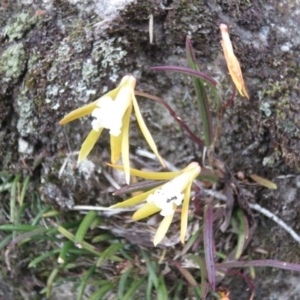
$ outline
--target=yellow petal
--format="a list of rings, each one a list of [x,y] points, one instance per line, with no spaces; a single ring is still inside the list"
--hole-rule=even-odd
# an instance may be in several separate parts
[[[127,86],[122,86],[119,91],[114,101],[115,101],[116,105],[116,112],[115,110],[116,115],[118,115],[122,118],[125,114],[129,107],[132,106],[131,95],[132,94],[131,89]]]
[[[194,181],[196,177],[200,174],[201,170],[201,168],[197,162],[191,162],[187,167],[183,169],[179,175],[172,179],[164,185],[172,186],[174,187],[173,189],[181,192],[185,191],[188,184]]]
[[[130,206],[133,206],[138,204],[144,201],[150,194],[154,193],[157,188],[160,188],[158,187],[153,189],[152,189],[146,192],[133,197],[129,199],[118,203],[110,207],[111,208],[122,208]]]
[[[183,170],[176,172],[150,172],[142,171],[135,169],[130,169],[130,174],[136,176],[147,179],[158,180],[169,180],[174,178],[184,172],[184,170]],[[105,163],[109,166],[116,169],[125,171],[124,170],[124,167],[119,165],[113,165],[109,163]]]
[[[122,161],[124,168],[126,183],[129,184],[130,182],[130,169],[129,150],[129,132],[130,118],[132,110],[132,105],[130,105],[125,113],[125,114],[123,118],[123,125],[121,131],[122,138],[121,153],[122,157]]]
[[[59,123],[61,125],[63,125],[74,120],[84,116],[92,113],[92,112],[97,106],[97,102],[98,100],[95,101],[89,104],[79,108],[71,112],[64,117]]]
[[[82,145],[78,158],[78,162],[80,162],[85,159],[93,148],[95,144],[99,138],[103,130],[103,128],[100,128],[99,131],[95,131],[93,130],[91,131]]]
[[[174,214],[173,214],[165,217],[164,218],[160,224],[157,230],[153,241],[155,247],[156,246],[160,243],[165,236],[171,224]]]
[[[120,93],[121,92],[124,97],[124,93],[120,91],[125,88],[125,89],[129,87],[130,89],[134,90],[135,86],[136,80],[133,75],[127,75],[125,76],[124,76],[118,86],[114,89],[105,94],[103,97],[109,97],[114,100],[117,100],[118,96]],[[129,95],[130,93],[131,92],[127,93]]]
[[[59,123],[61,125],[63,125],[74,120],[89,114],[91,114],[94,109],[97,108],[97,104],[99,100],[103,97],[108,97],[114,99],[115,99],[121,87],[120,84],[118,87],[110,91],[104,95],[93,102],[77,109],[71,112],[64,117]]]
[[[142,116],[136,99],[134,95],[134,93],[132,93],[132,100],[135,112],[136,117],[140,128],[149,146],[154,153],[157,157],[162,165],[162,166],[166,167],[165,163],[164,162],[159,154],[155,143],[144,121]]]
[[[134,221],[138,221],[139,220],[147,217],[156,213],[162,210],[153,203],[146,203],[146,204],[141,207],[141,208],[136,211],[132,217],[132,218]]]
[[[190,198],[190,193],[192,182],[191,182],[187,185],[184,198],[182,206],[181,219],[181,226],[180,239],[182,244],[186,243],[185,242],[185,238],[187,229],[188,219],[189,204]]]
[[[116,88],[110,91],[104,95],[99,99],[97,100],[99,100],[103,97],[108,97],[114,100],[117,96],[120,90],[121,86],[119,83],[119,86]]]
[[[229,36],[228,29],[227,25],[223,24],[220,24],[220,28],[222,36],[222,40],[221,43],[223,50],[228,69],[232,79],[237,89],[241,95],[249,99],[249,96],[244,82],[242,73],[239,62],[234,53],[231,41]]]
[[[111,162],[114,164],[116,164],[118,161],[120,157],[121,152],[122,134],[120,134],[120,135],[116,137],[117,136],[110,135],[110,139],[111,155]]]

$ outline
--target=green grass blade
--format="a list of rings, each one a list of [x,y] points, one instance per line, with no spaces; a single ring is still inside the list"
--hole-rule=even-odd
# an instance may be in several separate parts
[[[48,212],[46,212],[41,216],[44,218],[48,218],[58,216],[62,214],[62,212],[56,210],[52,210]]]
[[[11,234],[7,235],[0,241],[0,251],[9,244],[13,237],[13,235]]]
[[[77,298],[77,300],[82,300],[82,298],[84,294],[85,289],[89,281],[89,280],[94,273],[96,269],[96,266],[93,266],[89,268],[89,269],[83,277],[80,284],[78,293]]]
[[[124,244],[122,243],[116,243],[111,245],[100,254],[100,257],[97,262],[96,265],[98,267],[102,266],[105,261],[109,259],[120,249],[124,247]]]
[[[208,274],[207,276],[207,271],[205,262],[203,258],[192,254],[188,256],[191,259],[198,265],[199,265],[200,270],[201,282],[200,286],[201,288],[201,298],[205,300],[209,289],[209,286],[207,280]],[[197,290],[199,289],[194,289]]]
[[[150,277],[149,275],[148,278],[148,279],[146,291],[146,300],[152,300],[153,296],[152,298],[152,289],[154,285],[153,286],[153,282]]]
[[[31,231],[27,232],[24,233],[18,236],[12,240],[9,246],[11,247],[12,246],[19,243],[22,244],[29,241],[33,237],[41,234],[47,232],[48,229],[44,227],[39,227]]]
[[[159,286],[157,290],[157,298],[158,300],[162,300],[169,299],[168,294],[167,288],[164,280],[164,277],[161,275],[159,278]]]
[[[124,248],[120,248],[119,251],[123,258],[129,261],[132,261],[133,259],[126,251]]]
[[[192,235],[184,247],[181,253],[181,257],[182,256],[188,252],[188,251],[194,244],[199,237],[203,229],[203,225],[201,225],[199,229]]]
[[[102,234],[94,237],[93,236],[92,243],[98,243],[100,242],[112,240],[114,238],[113,235],[112,235],[108,233],[104,233],[106,234]]]
[[[173,300],[180,300],[182,299],[181,294],[183,287],[183,282],[182,280],[178,280],[174,293]]]
[[[193,288],[194,294],[195,296],[195,300],[206,299],[206,298],[201,297],[201,289],[199,288]]]
[[[64,235],[65,237],[73,242],[75,241],[75,236],[69,231],[63,227],[62,226],[58,226],[57,229],[60,233]],[[97,256],[98,256],[102,253],[97,252],[95,247],[86,242],[82,242],[82,247],[87,250],[96,255]]]
[[[16,211],[17,216],[16,214],[15,224],[19,224],[22,216],[26,208],[28,208],[28,204],[24,204],[17,210]]]
[[[2,192],[11,190],[12,186],[12,182],[11,181],[12,177],[9,173],[5,171],[1,171],[0,174],[2,180],[4,177],[4,181],[0,186],[0,192]]]
[[[103,286],[99,289],[93,294],[92,295],[89,299],[90,300],[99,300],[103,299],[104,300],[103,296],[109,291],[113,289],[113,284],[111,283],[107,283],[107,284]]]
[[[132,270],[132,267],[131,267],[122,274],[119,280],[118,288],[117,292],[118,298],[120,300],[122,300],[124,296],[124,294],[126,287],[127,280]]]
[[[11,189],[10,206],[10,219],[11,223],[15,223],[17,215],[16,200],[17,202],[17,190],[18,182],[19,182],[21,178],[21,174],[18,174],[13,181]]]
[[[198,284],[194,277],[187,269],[182,266],[180,262],[176,261],[173,261],[173,263],[178,270],[184,277],[186,280],[190,285],[195,287],[199,285]]]
[[[98,227],[97,226],[101,223],[101,218],[97,215],[93,221],[92,222],[90,226],[90,229],[94,229]]]
[[[53,269],[49,276],[47,280],[46,289],[46,296],[49,300],[51,292],[51,291],[54,281],[57,276],[59,272],[59,270],[60,269],[57,268]]]
[[[146,251],[142,250],[141,249],[143,260],[144,258],[147,268],[147,269],[149,276],[153,283],[156,289],[157,287],[158,289],[159,281],[159,280],[156,274],[157,274],[157,270],[155,262],[150,261],[150,257],[148,253]]]
[[[146,281],[147,277],[145,276],[138,280],[134,280],[132,285],[131,285],[122,299],[123,300],[131,300],[133,299],[133,295],[137,292],[140,286]]]
[[[70,249],[71,247],[72,249],[73,243],[73,242],[69,240],[70,241],[65,242],[63,246],[60,251],[59,256],[57,261],[61,264],[66,262],[66,258],[68,253]]]
[[[44,213],[48,210],[49,210],[50,207],[48,206],[43,207],[42,209],[40,209],[38,213],[34,218],[31,224],[31,225],[36,226],[42,218]]]
[[[24,232],[26,232],[34,230],[40,228],[45,228],[40,226],[35,226],[24,224],[15,224],[17,225],[11,224],[6,224],[4,225],[0,225],[0,230],[7,231]]]
[[[27,176],[24,181],[23,183],[23,187],[22,188],[20,197],[19,202],[19,204],[21,207],[24,201],[28,185],[30,180],[30,176]]]
[[[82,245],[86,234],[91,225],[93,221],[96,217],[97,216],[97,212],[95,211],[89,211],[85,216],[82,221],[76,233],[74,242],[76,247],[80,248],[84,247]]]
[[[28,267],[30,268],[34,268],[40,263],[46,259],[55,255],[60,252],[60,249],[54,249],[56,250],[49,251],[37,257],[29,263]]]

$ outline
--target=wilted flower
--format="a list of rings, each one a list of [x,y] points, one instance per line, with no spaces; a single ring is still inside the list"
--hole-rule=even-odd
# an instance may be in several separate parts
[[[114,205],[110,208],[121,208],[139,204],[145,201],[146,203],[133,214],[132,219],[136,221],[147,217],[158,212],[164,217],[158,228],[153,241],[155,247],[163,239],[172,221],[176,208],[182,204],[181,217],[181,229],[180,238],[182,243],[184,243],[187,228],[188,214],[191,186],[196,177],[200,174],[201,168],[198,163],[192,162],[184,169],[178,172],[163,172],[159,173],[155,172],[148,172],[130,169],[130,174],[147,179],[160,180],[169,180],[168,182],[151,190],[138,195],[127,200]],[[109,165],[118,169],[123,169],[121,166],[113,165]]]
[[[220,24],[220,28],[222,36],[222,40],[221,43],[223,50],[228,69],[232,79],[237,89],[241,95],[249,99],[249,96],[244,82],[242,73],[239,62],[234,53],[231,41],[229,36],[228,29],[227,25],[223,24]]]
[[[91,113],[94,118],[92,122],[92,130],[82,145],[79,153],[78,162],[80,162],[86,158],[98,140],[104,128],[109,129],[110,131],[111,157],[111,161],[114,165],[118,161],[121,155],[124,167],[124,171],[126,175],[126,182],[129,183],[130,179],[129,146],[129,129],[131,112],[133,107],[135,112],[136,118],[140,128],[145,138],[151,149],[156,155],[163,166],[165,165],[157,150],[155,143],[146,125],[145,124],[138,106],[134,93],[136,83],[136,79],[131,75],[126,75],[122,80],[118,87],[91,103],[73,111],[64,117],[59,123],[62,125]]]

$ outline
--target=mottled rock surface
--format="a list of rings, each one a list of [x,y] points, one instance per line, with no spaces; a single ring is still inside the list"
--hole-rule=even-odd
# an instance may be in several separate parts
[[[24,164],[31,168],[38,157],[44,157],[42,163],[35,172],[37,189],[44,195],[44,200],[65,209],[74,203],[94,203],[109,204],[110,199],[100,194],[99,190],[103,184],[102,171],[108,158],[108,135],[104,135],[90,156],[88,164],[83,168],[75,169],[75,160],[71,154],[60,180],[58,174],[68,154],[78,149],[91,128],[91,120],[86,118],[70,123],[63,128],[57,123],[66,113],[95,99],[116,85],[125,74],[131,73],[138,78],[138,89],[163,97],[190,126],[199,134],[201,130],[191,79],[179,74],[149,72],[148,67],[156,65],[186,65],[185,54],[185,37],[189,34],[203,71],[218,80],[225,100],[230,97],[230,82],[220,44],[219,24],[224,23],[228,25],[235,52],[241,63],[250,96],[250,101],[237,97],[234,104],[225,112],[220,141],[216,150],[234,172],[241,171],[258,174],[275,181],[280,188],[273,193],[261,188],[252,188],[258,203],[274,212],[300,233],[299,208],[299,178],[295,176],[284,178],[276,176],[288,174],[296,175],[299,170],[300,155],[300,115],[299,111],[300,45],[299,29],[300,23],[300,1],[250,0],[175,1],[167,10],[156,1],[75,1],[52,0],[28,1],[0,1],[0,170],[7,170],[13,173],[28,171]],[[163,156],[177,166],[182,167],[194,157],[199,155],[197,148],[161,106],[146,99],[139,99],[143,114]],[[299,245],[273,222],[257,214],[259,225],[250,249],[263,248],[268,252],[270,258],[300,263]],[[266,269],[257,271],[257,299],[298,299],[299,293],[295,287],[296,276],[287,271]],[[247,299],[246,284],[232,276],[232,299]],[[131,144],[133,151],[137,147],[147,148],[134,119],[131,126]],[[149,14],[154,16],[154,43],[149,44]],[[257,259],[265,257],[257,252]]]

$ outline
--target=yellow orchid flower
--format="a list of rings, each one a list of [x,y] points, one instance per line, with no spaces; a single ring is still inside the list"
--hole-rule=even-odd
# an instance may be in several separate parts
[[[223,24],[220,24],[220,29],[222,37],[221,45],[222,45],[223,50],[228,69],[232,79],[237,89],[241,96],[243,96],[249,99],[249,96],[244,82],[242,73],[239,62],[234,53],[231,41],[229,36],[228,29],[227,25]]]
[[[71,112],[62,119],[58,124],[62,125],[91,113],[94,118],[92,122],[92,130],[82,145],[79,153],[78,162],[80,162],[86,158],[98,140],[104,128],[109,129],[110,131],[111,157],[111,162],[115,165],[121,156],[124,167],[124,171],[126,176],[126,181],[129,185],[130,177],[129,146],[129,132],[130,118],[133,107],[134,109],[137,121],[144,136],[151,149],[165,168],[165,164],[159,154],[155,143],[144,121],[135,97],[134,91],[136,83],[135,77],[131,75],[125,75],[122,79],[118,87],[110,91],[100,98],[93,102]]]
[[[181,227],[180,240],[184,244],[187,227],[188,213],[191,187],[194,180],[201,173],[201,168],[197,162],[192,162],[187,167],[180,171],[176,172],[148,172],[130,169],[130,174],[147,179],[160,180],[169,180],[168,182],[153,189],[111,206],[111,208],[121,208],[136,205],[146,201],[146,203],[133,214],[132,219],[136,221],[147,217],[158,212],[164,217],[158,228],[153,241],[155,246],[161,242],[169,228],[177,207],[182,205],[181,216]],[[125,170],[122,166],[107,164],[112,167],[121,170]]]

